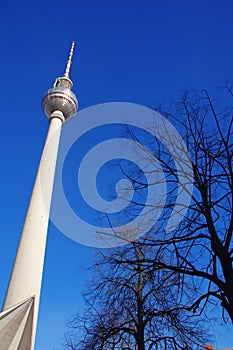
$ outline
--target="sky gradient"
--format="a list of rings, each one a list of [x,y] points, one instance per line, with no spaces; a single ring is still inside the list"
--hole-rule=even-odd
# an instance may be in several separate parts
[[[218,94],[217,89],[225,80],[233,78],[233,51],[232,47],[233,27],[233,3],[229,0],[186,1],[182,0],[156,1],[79,1],[41,0],[40,2],[24,1],[10,1],[2,3],[0,12],[1,111],[2,118],[0,143],[1,151],[1,188],[0,303],[2,304],[14,259],[32,187],[48,125],[40,106],[43,95],[53,84],[56,77],[63,75],[71,41],[75,40],[76,44],[71,71],[71,78],[74,84],[74,90],[79,100],[79,109],[105,102],[131,102],[151,107],[159,103],[167,104],[177,99],[183,90],[190,87],[205,88],[212,94]],[[36,350],[60,350],[66,322],[70,316],[82,307],[81,293],[89,277],[80,265],[90,265],[96,250],[73,242],[63,235],[51,223],[48,238],[36,346]],[[233,346],[233,334],[225,328],[222,336],[217,332],[218,324],[211,323],[218,347],[226,347]]]

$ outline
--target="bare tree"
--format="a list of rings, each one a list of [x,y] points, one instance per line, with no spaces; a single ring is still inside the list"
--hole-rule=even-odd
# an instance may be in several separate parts
[[[228,99],[233,97],[233,82],[227,82],[224,89],[219,90],[222,99],[213,100],[206,90],[198,91],[190,91],[184,94],[180,102],[176,103],[172,110],[160,112],[176,125],[186,143],[191,158],[194,177],[194,188],[191,205],[181,224],[169,234],[164,231],[164,223],[168,218],[175,204],[177,191],[177,170],[166,149],[160,147],[156,140],[154,144],[156,155],[163,167],[169,187],[168,197],[164,211],[157,223],[157,230],[156,235],[145,242],[146,246],[154,247],[154,258],[144,258],[140,260],[144,271],[157,273],[165,269],[177,273],[184,284],[189,284],[192,295],[189,299],[189,310],[202,312],[208,303],[220,304],[222,308],[222,316],[224,320],[230,319],[233,323],[233,244],[232,240],[233,226],[233,209],[232,205],[233,199],[233,134],[232,130],[233,118],[233,107],[223,106],[224,103],[228,103]],[[131,179],[137,183],[137,178]],[[141,178],[138,182],[142,185]]]
[[[179,277],[176,272],[159,270],[156,274],[143,271],[142,261],[154,255],[154,247],[152,250],[144,244],[148,237],[143,237],[140,241],[131,243],[124,247],[111,250],[108,254],[100,253],[94,267],[96,274],[84,296],[88,307],[82,315],[75,315],[69,324],[70,330],[66,336],[67,347],[72,350],[84,349],[107,350],[113,349],[142,350],[169,349],[198,349],[203,343],[203,329],[201,325],[201,321],[186,311],[181,301],[185,292],[185,287],[180,285]]]
[[[214,100],[206,90],[187,92],[171,111],[159,111],[176,125],[186,144],[190,155],[194,179],[194,188],[189,209],[179,226],[167,234],[165,229],[167,220],[176,203],[177,191],[177,171],[176,164],[171,158],[168,150],[156,140],[149,146],[152,152],[148,152],[148,157],[154,153],[162,166],[168,185],[168,194],[163,211],[154,228],[144,236],[122,248],[112,250],[107,254],[103,254],[95,264],[96,276],[90,285],[89,291],[84,294],[88,307],[84,314],[75,316],[71,322],[71,333],[67,334],[67,347],[72,350],[83,349],[107,350],[114,349],[143,350],[166,349],[199,349],[204,344],[198,324],[193,313],[204,314],[206,306],[211,304],[221,306],[223,320],[233,322],[233,244],[232,240],[233,226],[233,162],[232,107],[225,106],[233,95],[233,82],[228,82],[220,92],[222,99]],[[134,176],[119,164],[123,173],[135,185],[136,191],[147,186],[135,170]],[[138,212],[144,204],[135,202],[132,215]],[[133,129],[128,129],[130,136],[140,142],[140,138],[135,134]],[[226,98],[222,91],[227,92]]]

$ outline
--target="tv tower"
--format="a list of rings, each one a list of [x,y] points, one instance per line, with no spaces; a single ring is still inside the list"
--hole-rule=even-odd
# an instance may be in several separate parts
[[[78,107],[78,102],[75,94],[71,91],[73,84],[69,78],[69,74],[74,47],[73,41],[71,48],[64,75],[56,79],[55,83],[53,88],[49,89],[42,99],[42,107],[45,114],[49,120],[49,128],[36,177],[17,252],[2,311],[0,314],[0,346],[1,350],[33,350],[34,348],[37,320],[45,252],[49,217],[52,195],[56,163],[62,126],[65,121],[76,114]],[[41,189],[41,173],[46,174],[47,178],[43,190],[43,195]]]

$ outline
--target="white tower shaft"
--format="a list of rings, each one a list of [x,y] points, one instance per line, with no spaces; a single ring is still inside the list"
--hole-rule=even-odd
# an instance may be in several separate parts
[[[5,299],[3,311],[29,298],[34,298],[33,321],[31,333],[30,349],[34,350],[34,345],[37,321],[43,268],[45,251],[50,208],[55,171],[57,157],[61,130],[64,119],[65,120],[61,111],[54,111],[51,116],[49,129],[46,140],[35,181],[19,245],[11,277]],[[41,185],[41,174],[46,174],[46,179],[43,178],[43,182]],[[42,186],[44,186],[42,191]]]

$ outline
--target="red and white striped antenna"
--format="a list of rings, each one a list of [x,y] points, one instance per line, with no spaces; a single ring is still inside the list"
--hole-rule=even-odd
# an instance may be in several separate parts
[[[69,79],[69,74],[72,61],[72,58],[74,49],[75,41],[72,41],[71,49],[69,55],[65,71],[64,76],[64,77]]]

